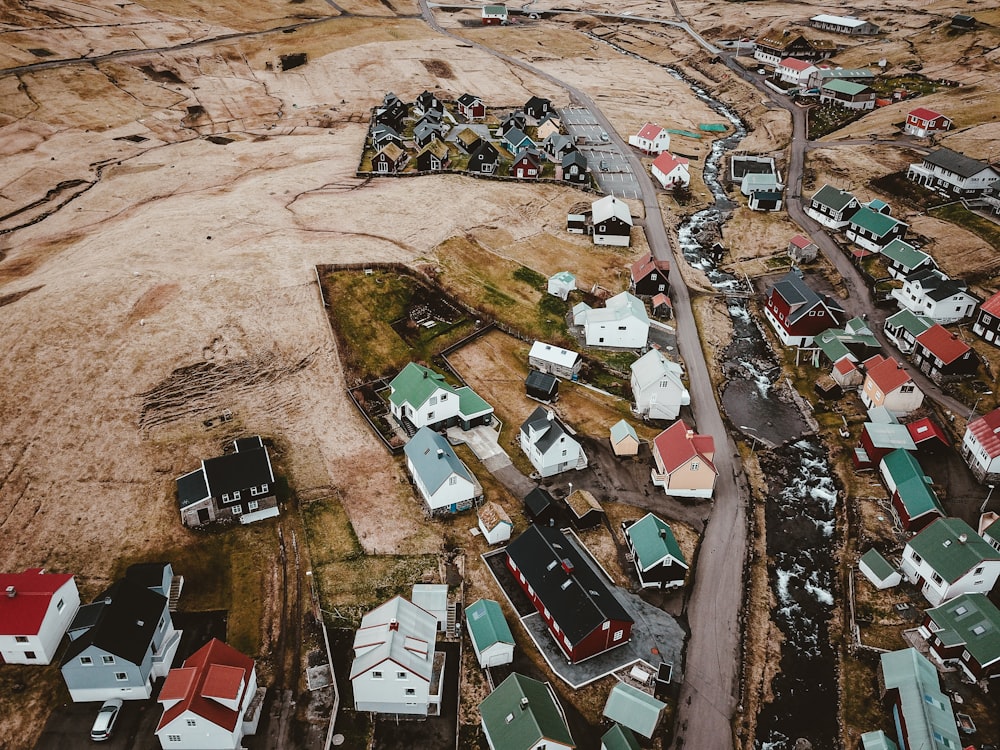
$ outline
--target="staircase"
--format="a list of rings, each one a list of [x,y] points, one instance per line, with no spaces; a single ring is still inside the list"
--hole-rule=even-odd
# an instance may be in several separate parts
[[[449,637],[457,637],[457,602],[449,602],[448,606],[446,628],[446,632]]]
[[[168,597],[168,607],[170,612],[176,611],[178,602],[184,583],[184,577],[176,574],[172,579]]]

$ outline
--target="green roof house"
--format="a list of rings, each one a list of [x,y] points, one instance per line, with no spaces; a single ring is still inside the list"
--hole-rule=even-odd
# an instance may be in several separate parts
[[[819,366],[819,352],[822,352],[831,363],[835,363],[845,357],[849,358],[854,362],[862,362],[880,351],[881,346],[871,330],[863,319],[856,317],[847,321],[843,328],[830,328],[814,337],[814,345],[818,348],[814,353],[813,362],[815,366]]]
[[[830,185],[825,184],[811,197],[805,210],[808,215],[825,226],[832,229],[840,229],[846,226],[852,215],[859,210],[861,204],[853,194]]]
[[[887,262],[889,274],[894,278],[901,279],[915,271],[927,268],[937,268],[936,264],[931,256],[917,249],[912,245],[900,239],[895,239],[882,249],[882,254]]]
[[[901,571],[909,581],[921,587],[921,592],[933,607],[962,594],[973,593],[989,593],[1000,576],[1000,551],[995,549],[963,520],[955,518],[939,518],[907,542],[902,555]]]
[[[919,632],[926,638],[932,655],[942,663],[959,664],[969,679],[975,682],[997,676],[1000,672],[1000,611],[983,593],[961,595],[935,608],[926,611],[924,620]]]
[[[404,449],[407,467],[415,485],[431,514],[468,510],[483,497],[482,487],[474,475],[457,456],[446,439],[430,428],[422,427],[407,444]]]
[[[907,309],[903,309],[885,319],[884,330],[888,338],[892,340],[903,354],[908,354],[913,351],[915,345],[916,337],[933,326],[934,321],[923,315],[916,314]]]
[[[887,454],[880,462],[880,473],[891,495],[891,505],[904,530],[912,532],[920,531],[935,519],[943,517],[945,512],[931,486],[932,480],[925,475],[919,463],[909,450],[897,449]]]
[[[513,658],[514,639],[500,607],[496,600],[480,599],[465,609],[465,621],[480,667],[497,666],[511,663]]]
[[[493,419],[493,408],[468,386],[455,387],[446,382],[444,376],[427,367],[411,362],[390,382],[390,411],[395,420],[411,435],[423,426],[439,430],[458,425],[465,431],[479,425],[490,425]]]
[[[482,727],[491,750],[569,750],[576,747],[563,714],[554,693],[549,685],[514,672],[480,703],[479,709]]]
[[[901,575],[896,567],[889,562],[878,550],[871,548],[859,559],[859,569],[862,573],[877,589],[882,590],[894,587],[901,582]]]
[[[862,248],[875,253],[879,252],[896,238],[902,239],[908,228],[907,224],[885,213],[878,212],[867,206],[863,207],[853,214],[844,230],[847,239]]]
[[[957,749],[962,747],[950,698],[940,690],[938,673],[932,663],[913,648],[881,654],[881,679],[882,699],[891,704],[899,747],[904,748],[939,750]]]
[[[601,739],[601,750],[640,750],[640,746],[631,730],[615,723],[614,726],[603,735]]]
[[[671,588],[683,586],[688,569],[688,565],[669,525],[651,513],[647,513],[643,518],[623,528],[627,544],[633,559],[642,588]]]
[[[647,738],[652,738],[666,704],[639,689],[628,684],[619,682],[612,688],[604,709],[604,716],[633,731]]]
[[[864,110],[874,109],[875,103],[875,91],[867,85],[841,79],[834,79],[822,83],[820,87],[820,104],[830,103],[851,109]]]

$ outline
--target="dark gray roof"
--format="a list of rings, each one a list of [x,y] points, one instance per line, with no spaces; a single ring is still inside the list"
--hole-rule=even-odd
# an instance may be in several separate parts
[[[775,174],[775,167],[774,160],[769,157],[762,157],[752,156],[748,157],[734,156],[731,163],[731,174],[734,179],[741,179],[748,174]]]
[[[537,487],[526,495],[523,502],[526,508],[532,516],[537,516],[555,506],[555,501],[548,491],[540,487]]]
[[[566,153],[563,157],[561,163],[564,168],[577,164],[583,168],[586,168],[587,162],[586,157],[578,151],[574,150]]]
[[[535,410],[521,426],[521,432],[529,436],[531,428],[538,432],[545,431],[533,442],[542,454],[546,453],[549,448],[567,434],[557,417],[551,412],[540,406]],[[553,419],[548,419],[551,413]]]
[[[61,662],[63,666],[92,645],[134,664],[141,664],[151,642],[160,618],[166,609],[167,598],[127,579],[122,579],[115,583],[95,600],[95,604],[105,603],[97,613],[96,621],[88,631],[71,642]],[[96,609],[87,607],[88,613],[88,619]]]
[[[988,168],[988,164],[964,155],[946,148],[941,148],[924,157],[924,163],[939,167],[962,177],[970,177]]]
[[[535,389],[550,394],[554,393],[558,388],[558,380],[555,376],[532,369],[530,370],[526,379],[526,387],[530,389]]]
[[[469,93],[465,93],[458,98],[458,103],[464,106],[470,106],[476,103],[477,101],[481,103],[482,101],[481,97]]]
[[[827,206],[836,211],[842,211],[855,198],[850,192],[841,190],[831,185],[825,185],[812,196],[811,201]]]
[[[949,298],[958,293],[968,292],[968,285],[962,280],[949,278],[936,268],[926,268],[917,271],[907,276],[907,281],[919,283],[926,297],[935,301],[941,301]]]
[[[182,509],[192,504],[210,497],[208,487],[203,468],[199,467],[198,469],[177,479],[177,490],[179,507]]]
[[[843,308],[834,300],[826,296],[822,297],[806,284],[799,270],[794,269],[787,273],[784,277],[774,284],[773,290],[779,294],[791,307],[787,317],[788,324],[792,324],[819,305],[824,305],[835,315],[843,312]]]
[[[203,461],[204,473],[211,496],[216,497],[236,491],[273,483],[274,479],[267,453],[266,448],[260,447],[254,449],[228,454]]]

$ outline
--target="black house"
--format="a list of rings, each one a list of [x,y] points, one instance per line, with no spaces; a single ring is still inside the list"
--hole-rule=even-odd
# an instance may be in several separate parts
[[[536,96],[532,96],[525,104],[523,108],[525,115],[532,118],[538,123],[553,111],[550,100]]]
[[[496,173],[499,165],[499,152],[492,143],[484,141],[470,155],[468,165],[468,171],[470,172],[491,175]]]
[[[548,403],[554,400],[558,394],[558,379],[553,375],[531,369],[525,382],[527,396]]]
[[[498,128],[497,134],[501,137],[505,135],[512,129],[516,128],[523,131],[527,124],[526,118],[523,112],[515,110],[507,115],[502,119]]]
[[[525,514],[531,522],[543,525],[555,525],[561,515],[560,507],[550,493],[540,487],[536,487],[523,499]]]
[[[430,92],[426,90],[418,96],[415,102],[416,106],[424,113],[426,113],[430,110],[443,110],[440,100]]]
[[[380,107],[376,108],[373,120],[376,123],[387,125],[397,131],[403,130],[403,120],[408,114],[408,106],[392,95],[387,95],[386,102]]]

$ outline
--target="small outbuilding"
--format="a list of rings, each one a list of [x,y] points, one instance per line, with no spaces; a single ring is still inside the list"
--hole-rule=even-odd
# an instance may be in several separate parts
[[[808,238],[800,234],[796,234],[789,242],[788,249],[788,255],[794,262],[799,263],[809,262],[815,259],[818,253],[818,246]]]
[[[541,372],[551,374],[561,378],[570,379],[576,379],[582,367],[583,363],[579,353],[540,341],[535,341],[529,352],[528,362],[531,367]]]
[[[626,420],[622,419],[611,427],[610,432],[610,439],[613,452],[618,456],[633,456],[638,454],[640,441],[635,430]]]
[[[593,494],[587,490],[577,489],[569,494],[566,498],[566,503],[570,511],[571,522],[575,528],[580,529],[592,528],[602,523],[605,518],[605,511]]]
[[[550,525],[554,523],[559,514],[559,507],[555,499],[549,492],[540,487],[536,487],[524,497],[524,511],[529,520],[537,524]]]
[[[479,599],[465,609],[465,622],[478,662],[482,668],[509,664],[513,661],[514,638],[497,601],[486,599]]]
[[[647,738],[652,738],[666,705],[652,696],[633,686],[619,682],[612,689],[604,709],[603,716]]]
[[[545,403],[550,403],[555,400],[558,394],[558,386],[559,380],[554,375],[534,370],[530,370],[525,382],[526,391],[526,395],[530,398],[541,401]]]
[[[547,292],[551,295],[555,296],[565,301],[568,297],[570,292],[577,290],[576,277],[568,271],[563,271],[554,275],[548,279]]]
[[[489,501],[480,507],[477,512],[478,518],[478,527],[489,545],[498,544],[510,540],[513,524],[507,512],[497,502]]]
[[[858,565],[860,571],[877,589],[882,590],[895,587],[900,584],[902,577],[898,569],[894,566],[877,550],[873,548],[867,551],[860,559]]]

